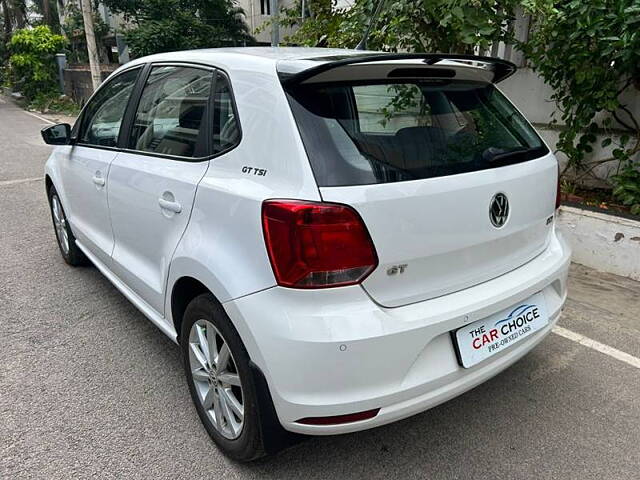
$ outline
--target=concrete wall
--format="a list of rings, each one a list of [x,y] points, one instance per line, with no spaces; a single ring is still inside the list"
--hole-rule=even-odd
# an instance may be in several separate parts
[[[68,68],[64,70],[64,93],[82,106],[93,93],[93,89],[90,70],[88,66],[81,66],[74,68]],[[119,65],[102,65],[101,70],[102,80],[104,81]]]
[[[561,206],[558,218],[558,226],[560,230],[567,238],[573,249],[573,261],[580,264],[602,271],[640,280],[640,221],[620,217],[566,206]]]

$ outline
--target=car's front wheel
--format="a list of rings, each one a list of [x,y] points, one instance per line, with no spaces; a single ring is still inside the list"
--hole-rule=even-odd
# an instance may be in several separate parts
[[[195,298],[188,306],[185,312],[181,329],[181,345],[186,376],[190,392],[200,418],[210,436],[221,450],[231,458],[242,461],[248,461],[264,455],[259,422],[258,403],[255,383],[249,365],[249,357],[239,336],[223,309],[210,294],[204,294]]]
[[[61,253],[66,263],[73,266],[86,265],[88,261],[85,255],[79,248],[76,243],[75,237],[68,223],[66,215],[57,192],[52,185],[48,192],[49,202],[54,229],[58,245]]]

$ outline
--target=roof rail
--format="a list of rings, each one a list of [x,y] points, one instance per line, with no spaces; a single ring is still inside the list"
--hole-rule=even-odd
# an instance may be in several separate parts
[[[472,55],[436,53],[437,54],[419,53],[385,53],[367,52],[323,63],[296,73],[280,75],[283,85],[291,85],[301,82],[326,71],[342,66],[371,62],[395,60],[411,60],[409,59],[421,60],[428,65],[434,65],[443,60],[447,60],[485,64],[487,69],[493,72],[494,76],[492,82],[497,83],[511,76],[518,69],[514,63],[501,59],[492,57]],[[322,61],[323,57],[319,57],[312,60]]]

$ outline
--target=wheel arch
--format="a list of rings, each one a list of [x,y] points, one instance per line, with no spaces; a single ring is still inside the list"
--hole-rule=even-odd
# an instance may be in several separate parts
[[[252,353],[249,349],[246,340],[247,331],[235,322],[231,315],[226,315],[229,321],[238,334],[242,343],[247,350],[249,357],[249,369],[256,389],[259,429],[259,433],[263,447],[268,455],[279,453],[278,452],[301,441],[307,437],[287,431],[283,428],[278,416],[267,379],[263,371],[252,358]],[[181,326],[187,306],[196,297],[204,293],[210,293],[216,303],[220,303],[214,293],[203,282],[191,276],[182,276],[175,281],[171,290],[170,300],[172,320],[177,333],[176,341],[180,344],[180,334]],[[222,309],[226,311],[223,304]]]
[[[53,185],[53,181],[48,173],[46,174],[45,175],[45,191],[48,198],[48,194],[51,188],[54,184]]]
[[[168,276],[165,300],[165,317],[167,322],[175,328],[176,335],[175,342],[180,343],[180,331],[186,307],[191,300],[202,293],[210,293],[213,297],[222,307],[231,323],[238,333],[249,354],[251,359],[264,369],[263,357],[247,319],[238,313],[232,300],[245,295],[232,295],[218,276],[217,276],[192,254],[188,256],[184,255],[173,256]]]
[[[192,270],[180,275],[170,275],[171,280],[168,284],[165,306],[165,320],[174,327],[176,334],[175,340],[179,345],[182,324],[187,306],[196,297],[205,293],[211,294],[215,302],[219,304],[240,337],[252,360],[262,368],[264,368],[264,360],[253,333],[245,318],[238,313],[226,291],[219,291],[211,286],[216,284],[205,276],[198,275],[196,271]]]
[[[205,293],[209,293],[217,300],[215,296],[207,286],[196,278],[189,276],[183,276],[176,280],[171,290],[170,301],[170,307],[171,317],[176,333],[176,338],[179,344],[180,341],[181,327],[185,311],[189,303],[198,296]]]

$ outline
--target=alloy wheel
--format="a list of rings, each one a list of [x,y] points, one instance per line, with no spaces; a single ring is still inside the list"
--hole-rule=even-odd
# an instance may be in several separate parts
[[[200,402],[216,430],[224,437],[228,439],[234,439],[240,437],[244,424],[244,398],[241,380],[228,344],[218,329],[209,321],[201,319],[192,324],[189,336],[189,364],[196,392]]]
[[[51,205],[56,236],[60,246],[64,254],[68,256],[70,249],[69,238],[67,228],[67,223],[65,215],[60,203],[58,196],[54,194],[51,200]]]

